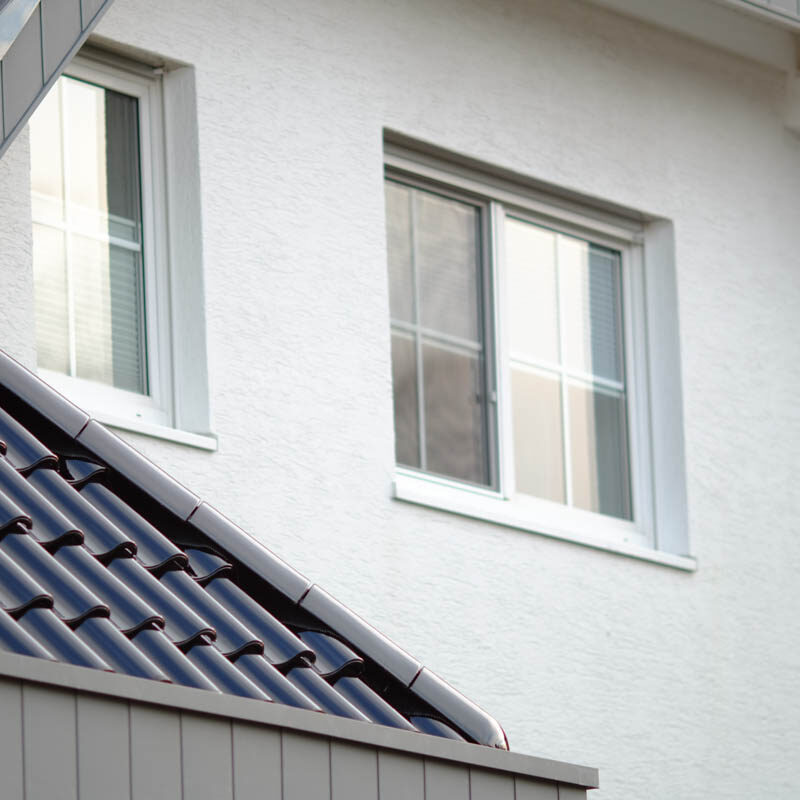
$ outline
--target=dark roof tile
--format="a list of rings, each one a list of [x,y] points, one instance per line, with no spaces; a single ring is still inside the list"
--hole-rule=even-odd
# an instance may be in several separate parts
[[[213,645],[206,643],[193,646],[187,653],[187,658],[199,668],[211,681],[223,693],[263,700],[268,700],[272,699],[218,650]]]
[[[258,686],[276,702],[300,708],[316,711],[322,710],[308,695],[301,691],[261,655],[246,654],[236,659],[235,664],[237,668]]]
[[[44,498],[67,514],[70,520],[83,534],[83,543],[92,554],[107,560],[122,555],[131,555],[137,553],[137,546],[132,538],[121,531],[112,521],[89,502],[59,474],[50,469],[37,469],[28,477],[28,482],[38,490]]]
[[[0,441],[5,447],[6,458],[13,467],[25,475],[38,466],[46,464],[52,468],[57,467],[57,457],[52,453],[11,416],[0,408]]]
[[[213,639],[216,635],[213,627],[193,610],[134,559],[115,559],[108,567],[111,572],[137,594],[145,603],[156,611],[165,621],[165,632],[172,642],[184,648],[199,640],[204,635]]]
[[[185,552],[189,559],[189,567],[193,576],[201,585],[206,586],[209,582],[215,578],[226,576],[230,577],[233,571],[232,565],[219,556],[205,551],[194,548],[186,548]]]
[[[371,689],[358,677],[341,677],[335,683],[335,689],[368,718],[373,722],[407,730],[415,730],[414,726],[394,708]]]
[[[97,512],[111,521],[126,539],[135,542],[137,559],[148,569],[160,570],[173,566],[185,566],[188,562],[187,556],[172,542],[107,488],[99,483],[84,484],[80,491],[80,496],[90,504]]]
[[[407,686],[412,682],[422,666],[419,662],[325,591],[315,584],[299,604],[348,641],[359,651],[373,660]]]
[[[431,717],[423,716],[412,716],[411,720],[416,728],[425,733],[455,740],[463,741],[464,737],[459,734],[450,726],[440,720]]]
[[[77,576],[73,574],[60,563],[27,533],[8,533],[0,543],[0,550],[8,556],[53,597],[55,613],[63,620],[73,626],[89,616],[109,616],[109,609],[98,596],[91,591]]]
[[[139,632],[133,637],[132,642],[176,684],[216,692],[220,692],[204,673],[188,659],[182,651],[160,630],[146,629]]]
[[[111,667],[115,672],[155,680],[165,681],[169,680],[166,674],[157,666],[114,625],[111,620],[103,618],[92,618],[84,621],[75,631],[76,635],[96,653],[100,655]]]
[[[287,674],[288,680],[309,697],[323,710],[334,715],[357,720],[369,721],[367,716],[335,689],[309,666],[309,665],[293,667]]]
[[[5,611],[0,610],[0,649],[17,654],[53,660],[54,656],[35,638],[23,628]]]
[[[329,679],[340,676],[356,676],[363,672],[364,662],[355,652],[338,640],[326,634],[313,631],[306,631],[299,634],[300,639],[314,652],[316,657],[312,667],[322,676]]]
[[[95,462],[83,459],[64,459],[64,464],[68,477],[68,481],[76,488],[80,488],[87,482],[101,478],[107,471],[106,467]]]
[[[0,533],[12,528],[22,525],[29,529],[32,527],[32,521],[29,515],[24,512],[19,505],[0,488]]]
[[[248,653],[261,654],[265,650],[261,640],[230,613],[202,588],[185,571],[171,571],[162,575],[161,582],[212,626],[216,632],[215,646],[224,654],[234,658],[238,655]]]
[[[33,607],[53,608],[53,597],[25,571],[20,567],[4,552],[0,551],[0,607],[13,616],[19,616],[26,610]]]
[[[79,666],[84,666],[104,670],[112,669],[97,653],[86,644],[61,620],[49,609],[34,608],[25,613],[19,620],[19,624],[38,642],[54,655],[56,660]]]
[[[83,542],[83,537],[79,529],[55,506],[48,500],[26,479],[16,471],[4,457],[0,457],[0,485],[5,496],[14,502],[32,521],[32,534],[39,542],[55,547],[70,543]]]
[[[109,607],[111,620],[120,630],[129,635],[145,627],[164,627],[165,619],[124,582],[118,579],[110,570],[105,567],[82,546],[62,547],[55,555],[55,559],[60,563],[101,599],[103,603]]]
[[[264,642],[264,655],[270,663],[276,666],[288,665],[302,657],[316,658],[313,651],[273,616],[231,581],[227,579],[213,580],[206,588],[207,592],[232,614],[240,620]]]

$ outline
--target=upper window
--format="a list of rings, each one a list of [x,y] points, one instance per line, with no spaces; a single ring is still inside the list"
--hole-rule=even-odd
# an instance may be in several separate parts
[[[400,479],[425,479],[428,490],[408,497],[436,506],[431,484],[442,486],[441,506],[461,510],[451,491],[460,488],[505,502],[502,522],[545,532],[604,537],[629,545],[651,547],[656,544],[650,418],[642,224],[629,219],[620,225],[561,201],[508,189],[508,183],[462,178],[459,171],[431,166],[432,159],[413,160],[389,154],[385,184],[396,455]],[[488,517],[473,504],[463,504],[472,515]]]
[[[117,414],[163,425],[172,425],[168,330],[163,320],[166,303],[165,269],[155,269],[159,251],[163,248],[165,210],[160,200],[160,85],[158,79],[76,60],[48,94],[30,120],[33,256],[38,368],[55,386],[90,408],[107,407]]]

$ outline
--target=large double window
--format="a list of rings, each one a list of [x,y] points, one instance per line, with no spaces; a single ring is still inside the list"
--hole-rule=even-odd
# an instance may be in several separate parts
[[[618,216],[542,194],[434,164],[431,159],[414,160],[388,153],[385,183],[398,496],[482,516],[493,516],[455,497],[453,489],[504,502],[499,521],[548,533],[606,537],[628,545],[652,547],[655,542],[645,289],[642,220]]]

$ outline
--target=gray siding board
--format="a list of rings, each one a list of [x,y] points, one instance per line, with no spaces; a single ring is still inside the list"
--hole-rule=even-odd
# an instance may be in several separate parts
[[[188,798],[208,797],[217,800],[233,800],[233,776],[232,733],[230,721],[210,718],[192,714],[181,714],[182,775],[184,796]]]
[[[172,713],[177,709],[206,716],[257,724],[266,728],[296,731],[305,736],[317,736],[338,741],[348,741],[420,758],[426,758],[548,781],[586,787],[596,787],[599,773],[593,768],[435,737],[304,710],[277,703],[254,702],[250,699],[76,666],[0,651],[0,676],[54,686],[60,690],[103,695],[115,700],[127,699],[134,705],[146,704],[167,709]]]
[[[469,778],[469,768],[463,766],[434,761],[425,759],[425,800],[469,800],[470,793]]]
[[[22,699],[22,687],[19,681],[0,680],[0,780],[2,780],[2,795],[10,800],[22,800],[24,796],[23,781]]]
[[[23,689],[24,775],[26,800],[78,800],[77,774],[76,715],[76,693],[36,685],[26,684]]]
[[[233,723],[233,783],[235,800],[281,800],[281,739],[280,732],[245,723]]]
[[[317,737],[310,737],[287,732],[282,732],[283,800],[307,800],[311,798],[321,800],[330,799],[330,744],[328,739]]]
[[[37,7],[3,59],[3,80],[4,124],[6,133],[10,133],[34,100],[43,85],[41,39],[41,9]]]
[[[425,777],[423,761],[419,758],[389,751],[380,751],[378,755],[378,771],[380,800],[425,800]]]
[[[0,677],[0,794],[3,800],[127,798],[134,800],[167,800],[211,797],[222,800],[343,800],[585,800],[585,788],[571,784],[473,762],[486,749],[470,745],[461,762],[439,757],[437,753],[404,752],[392,746],[394,730],[357,723],[372,732],[371,741],[351,741],[336,734],[286,728],[284,718],[249,720],[201,709],[180,710],[131,693],[122,698],[101,692],[103,680],[121,676],[72,666],[68,671],[86,679],[87,686],[63,687],[30,680],[40,660],[15,655],[21,674]],[[154,682],[128,678],[123,683],[146,695]],[[199,697],[211,693],[158,685],[178,698],[187,693]],[[424,738],[410,732],[402,737],[412,743]],[[248,709],[271,705],[246,700]],[[302,712],[311,721],[322,715]],[[235,698],[225,700],[235,713]]]
[[[377,752],[372,748],[346,743],[331,741],[331,800],[378,800],[378,773]]]
[[[174,800],[181,796],[181,745],[180,714],[176,712],[132,704],[130,709],[131,765],[131,792],[133,800]]]
[[[81,15],[80,0],[41,0],[42,30],[42,40],[44,75],[45,80],[50,78],[67,53],[81,34]]]
[[[471,769],[469,774],[470,790],[470,800],[515,800],[515,789],[513,776],[479,769]]]
[[[515,779],[515,800],[559,800],[557,784],[516,776]]]
[[[80,0],[82,25],[85,30],[91,23],[95,16],[104,4],[104,0]]]
[[[77,695],[77,734],[78,782],[81,800],[106,800],[110,798],[130,798],[130,748],[128,703],[124,701],[113,701],[89,695]]]

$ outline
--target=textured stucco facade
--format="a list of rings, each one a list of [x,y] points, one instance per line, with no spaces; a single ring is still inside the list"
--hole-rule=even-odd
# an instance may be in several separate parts
[[[800,790],[795,762],[800,748],[800,647],[793,632],[800,615],[798,513],[800,354],[800,140],[783,125],[784,72],[576,0],[440,1],[378,4],[356,0],[228,3],[116,0],[96,31],[102,38],[192,65],[196,71],[206,323],[215,453],[126,433],[128,440],[496,716],[517,751],[600,767],[600,798],[793,798]],[[675,228],[691,549],[699,568],[690,573],[392,500],[393,428],[382,170],[382,132],[385,127],[532,177],[671,220]],[[28,186],[28,144],[23,134],[0,162],[0,337],[4,349],[31,365],[35,363]]]

